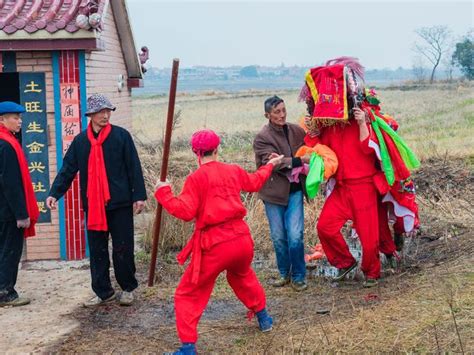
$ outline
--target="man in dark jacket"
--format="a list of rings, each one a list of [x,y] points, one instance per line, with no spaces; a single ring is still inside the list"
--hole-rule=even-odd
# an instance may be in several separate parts
[[[297,125],[286,122],[286,109],[284,101],[276,95],[267,99],[264,104],[265,116],[269,121],[256,136],[253,146],[257,168],[267,163],[272,152],[284,155],[283,162],[275,167],[270,178],[260,191],[259,196],[263,200],[270,227],[270,232],[275,251],[280,277],[271,284],[276,287],[281,287],[291,282],[291,286],[297,291],[305,290],[307,286],[305,280],[304,241],[304,212],[303,208],[304,190],[304,175],[299,175],[299,182],[290,182],[289,178],[293,169],[309,162],[309,157],[298,158],[294,156],[296,152],[304,143],[305,131]]]
[[[145,206],[146,194],[142,171],[138,155],[131,136],[125,129],[109,123],[112,111],[116,109],[104,95],[94,94],[88,98],[88,109],[86,115],[90,116],[90,123],[86,130],[76,136],[63,159],[63,166],[56,177],[46,202],[47,206],[54,209],[58,199],[66,193],[79,170],[81,195],[87,222],[87,234],[90,253],[92,288],[97,296],[84,303],[87,308],[113,301],[116,296],[111,284],[109,273],[108,235],[111,235],[113,250],[112,254],[115,276],[118,283],[122,290],[117,296],[121,305],[131,305],[134,299],[132,291],[139,285],[135,277],[133,212],[140,213]]]
[[[22,306],[31,302],[28,298],[20,297],[15,289],[20,261],[23,249],[24,237],[34,236],[34,225],[38,219],[39,213],[30,178],[27,162],[20,144],[13,135],[21,131],[21,113],[25,112],[24,107],[13,102],[6,101],[0,103],[0,306]]]

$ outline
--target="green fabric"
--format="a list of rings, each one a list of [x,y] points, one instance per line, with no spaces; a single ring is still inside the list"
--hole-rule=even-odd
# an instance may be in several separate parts
[[[389,185],[392,186],[395,181],[395,176],[393,166],[389,155],[388,150],[379,127],[380,120],[381,119],[374,115],[375,120],[371,122],[372,127],[376,135],[379,142],[380,153],[383,170]]]
[[[320,184],[324,181],[324,163],[322,157],[315,153],[312,153],[310,160],[309,166],[309,170],[308,175],[306,179],[306,191],[309,198],[313,198],[318,194]]]
[[[379,127],[385,131],[393,140],[407,168],[411,170],[418,168],[420,165],[420,163],[413,151],[411,150],[400,136],[381,118],[374,114],[374,116],[377,122]]]

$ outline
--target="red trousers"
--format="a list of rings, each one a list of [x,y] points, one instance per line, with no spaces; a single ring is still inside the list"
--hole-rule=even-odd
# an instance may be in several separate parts
[[[378,207],[379,215],[379,234],[380,252],[389,255],[393,255],[396,250],[396,246],[395,246],[391,231],[390,230],[388,218],[388,203],[383,203],[379,200],[379,209]],[[394,228],[397,233],[397,226],[395,222]]]
[[[350,252],[342,234],[341,230],[348,219],[353,221],[362,246],[362,258],[361,269],[368,278],[376,279],[380,277],[379,238],[378,211],[378,194],[371,177],[367,179],[355,179],[351,182],[346,182],[342,185],[338,183],[333,191],[324,204],[317,226],[318,235],[329,262],[337,268],[346,268],[354,264],[355,260]]]
[[[192,273],[192,266],[187,267],[175,292],[175,312],[178,335],[182,343],[189,342],[195,343],[198,337],[197,330],[197,325],[208,302],[214,286],[216,279],[221,272],[226,271],[227,281],[240,301],[250,310],[256,313],[264,309],[266,305],[266,299],[264,290],[251,267],[254,251],[254,243],[249,235],[214,245],[210,250],[203,251],[198,284],[191,283]]]

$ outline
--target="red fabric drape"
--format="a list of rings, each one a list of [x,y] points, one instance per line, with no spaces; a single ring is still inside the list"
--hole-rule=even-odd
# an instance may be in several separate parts
[[[335,120],[334,123],[341,120],[346,121],[348,118],[348,106],[346,90],[345,70],[344,65],[335,65],[312,68],[306,75],[306,82],[310,90],[315,105],[313,115],[316,120],[330,121]]]

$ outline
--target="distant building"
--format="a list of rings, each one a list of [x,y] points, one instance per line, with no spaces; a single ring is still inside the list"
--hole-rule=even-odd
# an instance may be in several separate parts
[[[136,50],[125,0],[52,0],[46,1],[0,0],[0,101],[13,101],[23,104],[27,110],[23,117],[21,140],[28,159],[34,187],[41,213],[36,236],[27,240],[26,259],[82,259],[87,253],[83,213],[80,205],[78,180],[74,181],[70,190],[60,202],[58,211],[46,210],[45,201],[50,185],[62,163],[63,156],[74,136],[87,127],[86,113],[86,96],[95,93],[102,93],[108,96],[117,107],[111,122],[131,129],[131,89],[142,86],[142,64]]]

